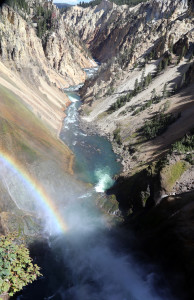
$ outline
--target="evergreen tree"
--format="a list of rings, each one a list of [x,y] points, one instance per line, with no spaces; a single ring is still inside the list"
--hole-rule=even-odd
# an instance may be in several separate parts
[[[150,73],[148,73],[147,77],[146,75],[145,83],[145,87],[146,87],[151,83],[152,77]]]
[[[167,57],[165,60],[164,58],[164,69],[166,69],[169,63],[169,61]]]
[[[181,58],[185,56],[186,52],[186,47],[184,46],[182,50],[181,57]]]
[[[145,83],[145,68],[142,73],[141,78],[140,84],[141,88],[143,88]]]
[[[152,94],[151,99],[154,100],[155,99],[157,95],[156,94],[156,89],[154,88],[151,93]]]
[[[181,87],[185,84],[186,80],[186,74],[184,73],[182,77],[181,83]]]
[[[135,80],[134,91],[137,92],[139,86],[138,81],[138,79]]]
[[[159,74],[162,70],[162,63],[161,60],[158,66],[157,71]]]
[[[163,98],[166,98],[167,94],[167,84],[165,82],[162,93]]]

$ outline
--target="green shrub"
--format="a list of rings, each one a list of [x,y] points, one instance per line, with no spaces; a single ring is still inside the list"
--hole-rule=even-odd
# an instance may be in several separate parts
[[[29,255],[29,251],[24,244],[17,244],[16,241],[17,237],[16,233],[12,233],[5,236],[0,236],[0,294],[8,294],[12,296],[18,291],[22,290],[23,287],[37,279],[37,277],[41,275],[39,271],[40,268],[35,264],[32,263],[32,260]]]
[[[115,90],[114,87],[111,87],[107,90],[106,95],[110,95],[114,93]]]
[[[187,154],[185,160],[191,164],[192,165],[194,165],[194,155],[190,153],[191,154]]]

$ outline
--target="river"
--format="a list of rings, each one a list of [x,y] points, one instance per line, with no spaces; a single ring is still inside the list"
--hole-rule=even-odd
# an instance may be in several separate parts
[[[81,104],[78,94],[71,90],[65,91],[72,103],[67,110],[67,116],[64,121],[63,128],[61,132],[61,138],[71,149],[75,155],[75,165],[74,169],[76,178],[92,185],[86,194],[81,194],[71,201],[71,203],[64,208],[63,215],[67,223],[71,229],[65,234],[54,235],[49,237],[47,246],[41,243],[37,245],[35,253],[40,253],[36,260],[42,269],[43,277],[25,288],[21,294],[15,299],[38,300],[48,299],[61,300],[163,300],[168,300],[172,299],[164,286],[156,290],[154,283],[157,277],[152,266],[144,265],[137,263],[132,254],[129,254],[130,248],[123,243],[121,238],[123,233],[115,229],[111,229],[107,222],[107,217],[103,215],[97,207],[95,201],[96,197],[103,194],[105,190],[114,184],[113,176],[121,171],[121,166],[112,150],[111,145],[106,139],[98,136],[89,136],[79,128],[79,120],[78,109]],[[133,237],[130,242],[133,243]]]
[[[95,135],[90,136],[83,132],[79,127],[79,121],[78,108],[80,107],[81,103],[79,96],[76,94],[71,92],[67,92],[68,96],[72,103],[67,110],[67,116],[65,119],[63,129],[61,133],[61,138],[69,147],[73,152],[75,156],[75,165],[74,170],[77,178],[83,181],[88,182],[94,185],[97,192],[103,192],[113,184],[113,179],[114,175],[119,173],[121,169],[121,165],[116,161],[117,158],[113,152],[110,142],[106,139],[102,137]]]

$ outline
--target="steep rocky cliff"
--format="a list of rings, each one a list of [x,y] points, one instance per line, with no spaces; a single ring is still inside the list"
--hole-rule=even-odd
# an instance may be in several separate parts
[[[41,183],[47,178],[47,182],[54,184],[53,178],[61,177],[59,181],[65,181],[65,173],[69,173],[68,177],[72,172],[73,155],[69,149],[51,133],[44,125],[23,103],[23,99],[2,85],[0,85],[0,151],[1,155],[7,155],[21,167],[27,174]],[[0,227],[1,231],[6,232],[16,230],[33,237],[39,233],[39,228],[36,216],[28,212],[22,211],[22,207],[18,207],[16,199],[20,199],[19,203],[23,202],[23,206],[27,203],[27,199],[23,198],[23,194],[22,189],[26,187],[22,183],[18,184],[16,180],[17,176],[13,168],[13,181],[3,168],[3,163],[1,160],[0,191],[1,189],[0,206]],[[48,184],[44,187],[48,190]]]
[[[112,140],[115,151],[122,154],[124,169],[126,173],[132,172],[160,156],[171,144],[181,137],[193,127],[192,111],[193,107],[192,95],[193,91],[193,84],[187,71],[193,67],[194,33],[193,22],[187,6],[183,6],[182,1],[158,1],[152,0],[129,9],[125,6],[117,6],[113,4],[103,7],[103,1],[100,6],[92,8],[72,8],[64,21],[71,25],[75,22],[79,33],[82,38],[92,44],[94,38],[94,48],[102,38],[105,46],[99,47],[100,54],[99,58],[107,62],[102,64],[96,77],[87,81],[81,91],[84,101],[82,108],[83,119],[86,126],[91,127],[94,123],[100,134],[105,134]],[[179,115],[163,134],[162,130],[154,136],[145,135],[143,128],[146,123],[149,128],[149,121],[155,123],[159,112],[164,114],[167,122],[167,117],[170,113],[175,117]],[[94,31],[89,31],[85,37],[83,32],[87,30],[86,21],[87,17],[94,22],[93,26],[87,26],[91,29],[101,23],[99,31],[94,37]],[[107,17],[100,23],[98,14],[103,14]],[[123,22],[116,22],[118,15],[114,12],[118,13]],[[111,22],[106,19],[114,11]],[[118,31],[115,38],[114,32],[116,23]],[[113,57],[107,61],[108,54]],[[106,34],[108,26],[110,34]],[[121,34],[125,27],[125,35]],[[76,17],[80,14],[80,18]]]
[[[21,95],[23,92],[23,99],[26,103],[41,119],[45,121],[48,126],[58,133],[60,129],[62,120],[64,116],[63,112],[68,104],[68,100],[64,94],[60,92],[58,88],[62,88],[77,84],[85,80],[85,73],[81,68],[91,66],[92,63],[85,51],[81,47],[78,40],[74,43],[69,37],[67,33],[59,19],[57,29],[55,33],[47,33],[45,37],[46,41],[43,49],[43,41],[37,37],[37,32],[30,22],[25,21],[24,18],[7,5],[3,5],[1,9],[0,32],[1,36],[0,47],[1,69],[1,84],[13,90],[16,94]]]
[[[83,8],[75,5],[71,10],[64,14],[64,19],[65,23],[74,28],[82,40],[87,44],[93,55],[96,59],[102,62],[106,61],[110,59],[123,51],[128,51],[130,46],[136,44],[135,51],[135,57],[139,56],[139,53],[136,53],[140,40],[142,44],[142,37],[146,42],[143,49],[139,49],[139,51],[145,52],[145,48],[154,41],[146,40],[146,37],[155,26],[152,26],[152,23],[162,24],[159,35],[165,28],[164,20],[171,17],[175,18],[177,13],[173,14],[179,5],[182,11],[183,6],[181,0],[171,1],[149,1],[130,8],[126,5],[119,6],[112,2],[105,0],[103,0],[99,5],[92,8]],[[156,31],[155,37],[156,39],[157,32]]]
[[[89,52],[87,48],[83,48],[78,37],[75,33],[68,28],[61,19],[59,22],[55,32],[52,33],[46,36],[44,42],[44,49],[45,55],[52,68],[64,77],[66,82],[65,86],[70,85],[74,85],[78,84],[86,79],[86,75],[82,68],[89,68],[95,66],[95,63],[91,60]]]
[[[194,84],[193,78],[194,63],[193,59],[194,47],[193,1],[160,1],[152,0],[130,8],[105,1],[99,5],[92,8],[72,7],[64,17],[64,22],[72,27],[87,44],[92,53],[101,63],[98,74],[92,78],[86,81],[80,92],[83,99],[81,111],[82,117],[82,126],[91,133],[97,132],[108,137],[111,141],[115,152],[120,154],[123,166],[123,173],[117,179],[117,185],[107,192],[117,199],[119,208],[125,220],[125,226],[133,226],[139,232],[146,250],[151,256],[162,263],[168,274],[172,271],[176,271],[184,277],[179,281],[183,284],[182,289],[190,293],[177,294],[178,299],[193,299],[193,288],[194,268],[192,260],[193,251],[193,232],[194,148],[193,116],[194,110],[193,100]],[[169,282],[173,286],[173,279]]]
[[[54,5],[50,2],[44,1],[27,1],[29,6],[24,7],[4,5],[0,8],[0,133],[0,156],[9,156],[17,166],[43,187],[54,201],[58,201],[58,205],[67,198],[61,190],[68,192],[69,186],[68,182],[71,181],[71,186],[75,184],[74,190],[79,189],[79,183],[72,178],[73,154],[58,138],[65,114],[65,109],[70,104],[62,88],[77,84],[85,80],[85,72],[81,69],[95,64],[91,59],[88,51],[84,50],[78,37],[72,37],[72,33],[61,21],[61,17]],[[8,174],[1,163],[0,198],[0,232],[7,232],[15,230],[29,236],[36,236],[41,232],[39,216],[30,211],[30,197],[26,199],[23,186],[12,173]],[[52,29],[49,23],[42,36],[38,37],[38,25],[42,24],[43,17],[37,13],[47,12],[52,9]],[[24,2],[15,1],[16,4]]]

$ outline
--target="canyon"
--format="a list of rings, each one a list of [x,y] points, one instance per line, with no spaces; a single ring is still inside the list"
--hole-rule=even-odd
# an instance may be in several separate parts
[[[1,142],[1,154],[11,157],[25,170],[33,177],[39,181],[48,173],[48,181],[58,177],[58,182],[66,182],[68,176],[72,177],[73,171],[73,154],[70,150],[59,138],[63,120],[65,116],[65,111],[70,103],[68,98],[63,91],[63,88],[84,81],[86,75],[82,69],[96,64],[81,46],[81,42],[70,34],[67,30],[63,30],[65,25],[61,22],[59,12],[57,22],[58,26],[58,30],[48,34],[45,45],[43,45],[43,41],[37,36],[36,29],[33,25],[32,20],[36,10],[32,4],[31,13],[24,18],[24,14],[23,10],[17,10],[5,4],[1,7],[0,32],[1,37],[0,46],[0,95],[1,99],[0,104]],[[24,213],[25,218],[22,217],[23,213],[14,202],[8,191],[3,177],[1,183],[1,232],[8,232],[17,228],[17,224],[26,230],[26,234],[33,235],[38,235],[31,224],[29,220],[35,217]],[[12,218],[16,222],[9,222]],[[65,72],[62,66],[65,64]],[[45,1],[39,3],[44,5]]]
[[[157,1],[153,0],[130,8],[126,5],[119,6],[112,2],[103,1],[97,6],[84,8],[77,6],[71,8],[64,15],[64,22],[73,28],[89,48],[93,56],[101,65],[95,77],[87,79],[80,91],[83,102],[80,112],[81,116],[81,126],[90,134],[99,134],[108,138],[111,142],[115,153],[120,154],[123,171],[116,179],[117,185],[107,192],[118,201],[119,208],[123,215],[127,227],[134,226],[140,236],[144,236],[145,248],[148,253],[157,260],[164,260],[173,270],[176,263],[177,273],[180,265],[184,266],[185,285],[190,285],[189,289],[193,290],[190,279],[193,278],[193,266],[191,262],[193,253],[193,199],[194,179],[193,156],[193,99],[194,80],[193,72],[194,68],[193,57],[194,46],[193,1]],[[177,252],[177,244],[182,250]],[[183,294],[182,299],[187,298]]]
[[[48,193],[58,207],[63,207],[63,203],[74,191],[79,198],[91,191],[91,185],[75,176],[76,165],[73,141],[65,138],[64,119],[72,103],[66,89],[83,84],[79,91],[82,105],[78,107],[80,124],[72,127],[77,135],[77,126],[82,128],[81,134],[91,135],[91,140],[98,135],[109,140],[118,160],[122,165],[122,172],[114,176],[115,184],[106,191],[106,196],[99,196],[93,201],[110,220],[109,226],[116,224],[125,231],[134,231],[141,244],[141,248],[151,260],[162,268],[173,291],[178,283],[180,287],[175,293],[177,299],[191,300],[194,294],[193,283],[194,273],[193,255],[194,181],[194,124],[193,119],[194,107],[193,103],[194,81],[194,10],[193,1],[169,0],[161,1],[155,0],[143,1],[134,6],[120,5],[107,0],[103,0],[98,4],[84,8],[79,5],[70,7],[62,14],[52,1],[40,0],[27,0],[27,9],[6,4],[1,7],[0,20],[0,153],[12,158],[22,170],[37,181]],[[17,230],[21,232],[29,245],[36,240],[42,240],[41,214],[28,212],[19,207],[8,187],[12,188],[18,183],[10,176],[6,178],[2,168],[0,186],[0,232],[5,234]],[[102,142],[102,148],[95,146],[95,150],[103,155],[103,145],[109,145]],[[87,77],[86,70],[96,68],[93,75]],[[28,203],[25,194],[20,186],[22,201]],[[50,16],[43,27],[44,16]],[[114,163],[111,156],[110,162],[114,170]],[[79,203],[78,207],[81,212],[83,208]],[[92,143],[88,148],[93,152]]]

